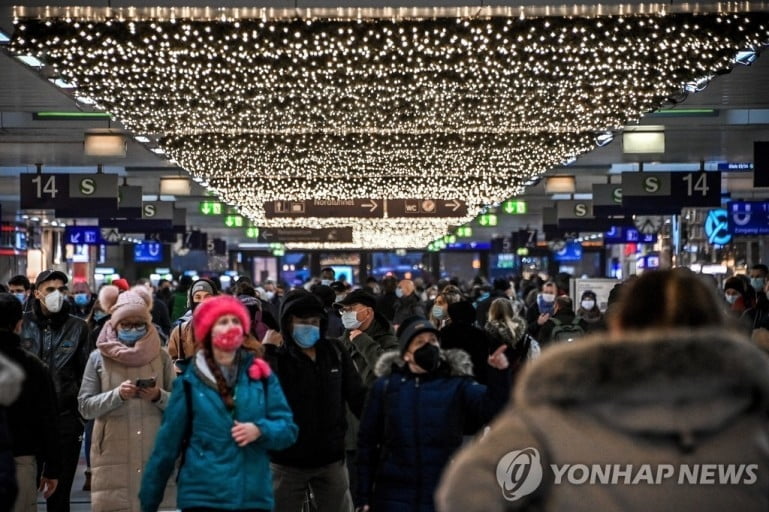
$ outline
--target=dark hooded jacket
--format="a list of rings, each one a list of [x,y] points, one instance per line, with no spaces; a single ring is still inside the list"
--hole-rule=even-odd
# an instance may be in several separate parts
[[[89,330],[85,321],[69,314],[69,305],[65,300],[60,311],[47,317],[43,314],[38,299],[33,299],[32,309],[24,314],[21,336],[21,347],[35,355],[47,365],[53,381],[57,397],[57,408],[60,415],[72,416],[79,419],[77,398],[84,371],[92,345]]]
[[[595,337],[550,348],[520,375],[512,405],[499,416],[486,436],[461,451],[444,476],[435,500],[444,512],[499,512],[512,510],[637,512],[650,510],[711,511],[769,511],[769,359],[738,333],[711,328],[700,330],[629,332],[620,339]],[[578,464],[592,468],[631,467],[630,481],[643,474],[643,466],[651,468],[652,477],[629,483],[621,473],[611,472],[608,483],[578,484],[566,478],[556,486],[552,465]],[[542,482],[521,473],[506,478],[501,458],[517,451],[526,451],[522,466],[542,468]],[[669,466],[673,473],[667,478],[658,478],[660,467]],[[695,471],[694,485],[683,470]]]
[[[284,341],[282,346],[265,345],[265,358],[275,372],[294,415],[294,421],[299,428],[297,443],[287,449],[270,453],[272,461],[278,464],[295,467],[315,468],[343,460],[345,455],[346,404],[355,415],[360,416],[366,392],[349,354],[338,340],[332,340],[321,337],[315,345],[316,353],[315,361],[304,353],[291,336],[290,315],[304,316],[310,313],[321,317],[320,333],[325,331],[326,318],[323,306],[317,298],[304,290],[295,290],[287,294],[281,307],[280,320],[281,332]]]
[[[377,512],[434,511],[433,495],[442,472],[454,452],[462,444],[466,423],[487,423],[503,406],[509,394],[509,378],[506,371],[489,370],[489,388],[479,384],[473,379],[469,355],[459,349],[441,352],[441,362],[437,370],[428,374],[415,374],[410,371],[398,350],[384,354],[376,365],[376,374],[380,376],[371,391],[361,422],[358,453],[358,491],[356,495],[356,506],[368,505]]]
[[[460,349],[469,354],[472,362],[472,372],[478,382],[486,385],[487,362],[490,346],[488,338],[484,331],[474,326],[476,310],[469,301],[460,301],[448,305],[448,314],[451,322],[440,330],[440,344],[443,349]]]
[[[426,317],[425,308],[419,298],[416,291],[407,296],[400,297],[394,305],[394,312],[393,325],[401,325],[405,319],[416,316],[421,317]]]

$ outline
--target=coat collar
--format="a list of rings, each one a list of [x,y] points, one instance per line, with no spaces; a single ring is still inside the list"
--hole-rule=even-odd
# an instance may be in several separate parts
[[[473,376],[472,366],[472,362],[469,355],[464,351],[457,349],[451,349],[447,350],[441,350],[441,366],[449,376]],[[395,372],[404,372],[409,370],[399,351],[396,350],[383,353],[378,360],[375,366],[374,372],[377,377],[390,375]]]

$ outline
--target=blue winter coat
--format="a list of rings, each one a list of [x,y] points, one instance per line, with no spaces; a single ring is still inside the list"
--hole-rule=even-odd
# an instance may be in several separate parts
[[[181,452],[189,415],[184,383],[187,382],[191,396],[191,434],[183,466],[179,469],[177,503],[178,508],[207,507],[222,509],[272,509],[274,505],[268,450],[282,450],[294,443],[298,431],[278,380],[273,373],[265,380],[252,380],[247,373],[254,355],[241,350],[239,369],[235,390],[235,410],[228,411],[216,388],[215,382],[201,350],[182,376],[176,379],[150,459],[145,469],[140,492],[142,512],[156,512],[162,499],[165,486],[175,467],[177,459]],[[255,423],[261,431],[261,437],[256,441],[240,448],[230,434],[235,421]]]
[[[468,355],[460,350],[442,351],[442,360],[439,369],[431,374],[416,375],[410,372],[397,351],[383,354],[376,366],[375,372],[381,376],[374,384],[361,420],[358,449],[358,489],[356,505],[361,506],[367,504],[375,511],[435,511],[433,496],[443,470],[452,455],[462,444],[465,427],[468,423],[476,425],[489,422],[504,405],[509,395],[509,379],[507,372],[488,369],[489,387],[478,384],[472,377],[472,364]]]

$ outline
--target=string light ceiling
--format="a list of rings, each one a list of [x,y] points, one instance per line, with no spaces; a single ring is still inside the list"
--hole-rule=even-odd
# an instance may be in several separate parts
[[[162,148],[194,176],[205,180],[262,226],[281,225],[287,221],[264,219],[262,201],[278,199],[314,199],[429,197],[466,200],[470,207],[466,218],[408,222],[408,229],[428,241],[445,233],[446,225],[466,222],[484,206],[521,192],[523,182],[595,147],[597,140],[669,102],[681,101],[692,87],[732,68],[738,51],[758,51],[769,41],[768,12],[671,13],[665,12],[563,16],[518,17],[502,9],[489,16],[407,16],[335,17],[332,13],[303,17],[270,16],[246,10],[186,10],[187,18],[165,9],[140,10],[61,11],[49,9],[17,20],[11,51],[40,57],[61,77],[115,116],[133,133],[158,136]],[[403,247],[400,221],[355,219],[356,243],[379,247]],[[338,225],[351,220],[306,218],[290,222],[305,226]]]

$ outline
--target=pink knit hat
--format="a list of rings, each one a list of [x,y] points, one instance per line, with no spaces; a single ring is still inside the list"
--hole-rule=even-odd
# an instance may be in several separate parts
[[[128,291],[130,286],[128,282],[125,278],[121,278],[113,280],[111,284],[119,288],[120,291]]]
[[[129,320],[142,321],[149,324],[151,322],[151,318],[149,306],[143,297],[139,294],[130,290],[119,295],[115,304],[110,310],[111,316],[110,322],[115,326],[122,321]]]
[[[112,285],[104,285],[99,291],[98,296],[98,300],[101,307],[104,312],[108,312],[115,304],[119,294],[120,290],[116,286]]]
[[[211,330],[216,321],[222,316],[229,314],[234,315],[240,319],[244,333],[248,333],[250,328],[251,322],[248,311],[239,300],[234,297],[227,295],[220,295],[205,300],[197,306],[194,311],[192,320],[195,339],[201,344]]]

